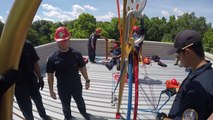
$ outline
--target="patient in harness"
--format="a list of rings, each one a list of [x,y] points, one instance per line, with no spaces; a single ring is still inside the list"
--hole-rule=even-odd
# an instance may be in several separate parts
[[[115,66],[113,65],[116,65],[118,72],[120,69],[120,61],[121,53],[121,49],[119,48],[117,43],[114,43],[112,53],[112,57],[109,62],[104,65],[109,69],[107,70],[113,70],[111,69]]]

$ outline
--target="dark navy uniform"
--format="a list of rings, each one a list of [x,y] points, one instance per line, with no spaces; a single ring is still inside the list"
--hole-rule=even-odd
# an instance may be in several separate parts
[[[120,58],[113,58],[109,61],[110,62],[106,64],[106,66],[110,71],[112,69],[115,64],[116,64],[117,68],[118,71],[120,68],[119,69],[120,65],[119,67],[120,62]],[[112,53],[113,55],[113,57],[121,55],[121,49],[120,48],[117,48],[113,49]]]
[[[42,97],[39,91],[39,85],[37,81],[37,78],[34,72],[34,65],[39,59],[39,57],[34,48],[34,47],[31,42],[26,40],[24,44],[24,45],[21,56],[19,65],[19,69],[21,74],[21,80],[16,83],[15,90],[15,94],[17,101],[18,104],[26,120],[33,120],[32,107],[31,98],[32,98],[36,106],[40,116],[43,117],[47,116],[46,115],[45,109],[42,102]]]
[[[58,94],[62,104],[63,110],[64,116],[65,114],[65,119],[70,119],[71,117],[71,108],[70,104],[71,100],[71,97],[73,97],[81,114],[86,114],[86,109],[84,100],[82,96],[82,85],[78,69],[83,67],[85,66],[85,62],[84,61],[81,53],[74,50],[75,49],[69,48],[69,51],[65,52],[60,52],[59,50],[53,53],[49,58],[47,64],[46,72],[49,73],[55,73],[56,79],[57,77],[57,82]]]
[[[190,72],[189,74],[183,82],[177,94],[169,114],[169,118],[171,118],[175,120],[181,120],[183,116],[187,114],[187,112],[193,114],[194,114],[194,116],[198,117],[198,120],[207,120],[207,119],[211,114],[213,111],[213,70],[211,66],[211,63],[208,63],[199,68],[195,71]]]
[[[93,62],[95,61],[96,53],[96,45],[97,39],[101,37],[100,35],[96,35],[95,32],[91,34],[88,41],[88,53],[89,59],[92,63]]]

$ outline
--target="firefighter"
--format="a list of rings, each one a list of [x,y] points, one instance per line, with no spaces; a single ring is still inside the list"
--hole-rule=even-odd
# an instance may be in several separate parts
[[[90,118],[86,111],[86,107],[85,102],[82,96],[82,87],[81,78],[79,74],[79,70],[81,72],[85,80],[85,85],[86,89],[89,89],[90,85],[90,81],[88,77],[86,68],[84,60],[81,53],[77,51],[70,47],[69,46],[70,42],[70,38],[71,36],[67,28],[63,27],[60,27],[56,29],[54,37],[55,40],[59,49],[54,52],[51,56],[49,56],[47,63],[46,71],[48,75],[48,80],[50,95],[53,99],[57,99],[56,94],[53,87],[54,85],[54,74],[55,74],[57,81],[58,94],[61,101],[64,115],[65,119],[63,120],[69,120],[73,118],[71,114],[71,98],[73,98],[74,99],[81,114],[86,120],[90,120]]]
[[[98,28],[94,31],[96,32],[93,32],[90,36],[88,40],[88,46],[87,44],[88,49],[88,53],[89,59],[91,63],[96,63],[95,59],[96,55],[96,43],[98,38],[101,38],[106,40],[107,42],[108,40],[108,39],[100,35],[100,33],[103,31],[99,28]]]

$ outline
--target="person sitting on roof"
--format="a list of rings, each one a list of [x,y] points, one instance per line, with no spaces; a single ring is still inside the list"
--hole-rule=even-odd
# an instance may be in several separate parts
[[[109,69],[107,70],[111,70],[116,63],[117,69],[118,70],[120,70],[120,62],[121,52],[120,48],[119,48],[117,43],[116,42],[113,46],[112,55],[112,59],[107,63],[104,65]]]

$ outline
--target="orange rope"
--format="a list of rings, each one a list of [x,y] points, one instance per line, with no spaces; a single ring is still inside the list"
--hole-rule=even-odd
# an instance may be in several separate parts
[[[123,40],[122,35],[122,26],[120,20],[120,7],[119,0],[115,0],[117,1],[117,5],[118,15],[118,25],[120,36],[120,42],[122,45],[122,38]]]

